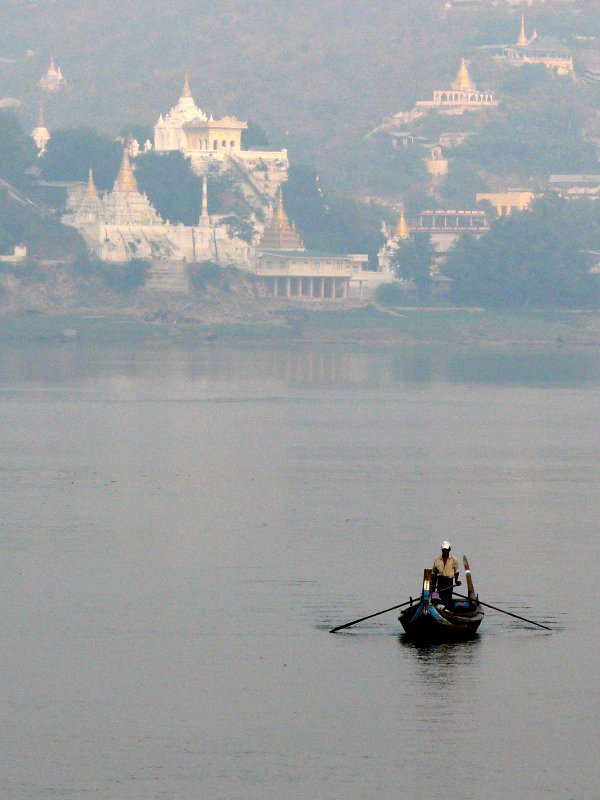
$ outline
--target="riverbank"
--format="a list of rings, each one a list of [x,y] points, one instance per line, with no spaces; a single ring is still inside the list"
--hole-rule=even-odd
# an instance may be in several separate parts
[[[0,313],[0,342],[69,342],[84,341],[115,345],[148,341],[186,341],[191,343],[205,341],[299,341],[321,343],[393,344],[412,343],[445,344],[473,344],[600,345],[600,313],[551,311],[513,313],[468,309],[444,308],[434,309],[400,308],[390,311],[368,306],[358,308],[331,310],[315,310],[287,305],[262,319],[237,321],[205,321],[168,311],[149,312],[133,311],[113,313],[85,310],[67,313],[31,311]]]

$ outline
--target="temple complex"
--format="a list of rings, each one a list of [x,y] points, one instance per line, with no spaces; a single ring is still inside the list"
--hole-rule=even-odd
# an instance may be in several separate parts
[[[43,105],[40,104],[38,119],[36,127],[32,130],[31,135],[38,149],[38,157],[42,157],[45,153],[47,144],[51,137],[49,132],[45,124],[44,118]]]
[[[61,67],[55,67],[53,56],[51,56],[49,67],[47,71],[38,82],[38,84],[42,90],[48,93],[55,93],[66,87],[67,83],[61,72]]]
[[[394,146],[405,146],[415,140],[427,148],[431,148],[429,157],[426,158],[426,166],[431,175],[435,177],[445,176],[447,169],[447,163],[439,148],[442,143],[430,142],[412,133],[413,124],[431,112],[443,115],[460,115],[470,112],[478,112],[496,108],[499,104],[492,91],[480,91],[472,80],[466,60],[462,57],[456,78],[447,89],[437,89],[433,91],[432,100],[419,100],[410,111],[399,112],[385,120],[367,134],[367,138],[377,133],[382,132],[394,137]]]
[[[286,150],[244,150],[242,142],[242,132],[247,129],[247,123],[232,116],[215,119],[196,105],[186,76],[181,96],[175,106],[165,115],[161,114],[154,128],[154,147],[157,152],[178,150],[191,159],[192,165],[197,174],[204,174],[215,163],[220,169],[231,169],[237,172],[245,185],[245,194],[251,203],[264,209],[273,201],[282,182],[286,181],[289,164]]]
[[[289,299],[322,300],[344,300],[350,297],[352,283],[356,291],[356,297],[361,298],[364,279],[363,266],[368,260],[368,255],[343,254],[329,254],[306,250],[299,234],[289,221],[279,191],[276,210],[267,225],[257,247],[255,272],[259,279],[259,284],[264,292],[273,296]]]
[[[517,43],[506,45],[487,46],[481,49],[491,50],[495,58],[505,61],[508,65],[517,66],[528,64],[541,64],[549,69],[553,69],[557,75],[564,76],[572,74],[574,70],[572,54],[568,47],[555,38],[538,36],[535,30],[529,38],[526,33],[524,14],[522,15]]]
[[[208,260],[248,268],[250,263],[250,244],[230,234],[223,217],[210,218],[208,214],[206,177],[203,181],[202,210],[197,225],[187,226],[165,222],[154,208],[145,194],[140,193],[127,151],[124,150],[121,166],[111,192],[99,197],[90,169],[87,187],[82,198],[70,204],[71,212],[63,217],[63,222],[78,229],[92,252],[100,259],[111,262],[123,262],[136,258],[148,259],[154,262],[199,262]]]
[[[477,110],[496,107],[498,104],[492,92],[482,92],[478,90],[470,75],[465,59],[462,58],[456,78],[451,84],[449,89],[434,90],[432,100],[428,101],[418,101],[415,106],[415,110],[421,110],[426,111],[435,110],[439,113],[448,114],[461,114],[469,110]]]

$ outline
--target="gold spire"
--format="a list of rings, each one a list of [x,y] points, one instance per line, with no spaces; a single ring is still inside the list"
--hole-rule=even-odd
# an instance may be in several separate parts
[[[276,210],[271,219],[265,228],[258,247],[265,249],[280,250],[305,250],[304,245],[299,234],[296,230],[290,223],[284,208],[281,188],[278,193]]]
[[[138,193],[138,188],[137,183],[132,170],[127,151],[127,148],[123,152],[123,157],[120,169],[116,179],[116,182],[118,191],[125,193]]]
[[[185,72],[185,77],[184,84],[182,92],[182,97],[191,98],[193,97],[190,87],[189,82],[189,74],[187,68]]]
[[[470,76],[465,59],[463,57],[458,71],[456,79],[452,84],[452,88],[461,91],[475,91],[475,85]]]
[[[520,31],[517,44],[519,46],[527,46],[529,42],[528,41],[525,30],[525,23],[524,14],[521,14],[521,20]]]
[[[90,166],[88,173],[88,180],[86,192],[86,196],[97,196],[97,190],[94,182],[92,169]]]
[[[402,239],[406,239],[410,238],[410,231],[405,219],[404,212],[404,207],[402,207],[400,217],[396,229],[396,238]]]

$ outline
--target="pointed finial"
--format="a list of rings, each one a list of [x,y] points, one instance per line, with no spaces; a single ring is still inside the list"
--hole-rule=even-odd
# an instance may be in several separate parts
[[[185,73],[185,77],[184,84],[182,92],[182,97],[191,98],[193,97],[190,87],[189,82],[189,73],[186,67]]]
[[[86,192],[86,195],[91,196],[97,196],[97,190],[94,182],[93,175],[93,171],[91,166],[88,171],[88,180]]]
[[[281,186],[278,191],[277,198],[277,204],[275,213],[275,217],[278,223],[287,223],[288,221],[286,213],[284,207],[283,202],[282,191]]]
[[[517,45],[520,46],[527,46],[529,42],[528,41],[525,30],[525,21],[524,14],[522,13],[521,18],[520,30]]]
[[[138,193],[138,187],[129,159],[127,149],[124,149],[123,153],[123,157],[120,169],[116,179],[116,184],[118,191],[125,193]]]
[[[452,83],[452,88],[462,91],[475,91],[475,85],[470,76],[465,58],[462,57],[456,80]]]
[[[399,220],[396,229],[396,238],[401,239],[406,239],[410,238],[410,231],[405,219],[404,212],[404,207],[402,206]]]

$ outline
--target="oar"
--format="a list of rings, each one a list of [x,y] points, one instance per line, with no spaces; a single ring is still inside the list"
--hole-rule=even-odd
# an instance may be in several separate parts
[[[352,626],[361,622],[407,605],[415,602],[412,597],[410,600],[398,605],[394,606],[364,617],[334,628],[330,630],[330,633],[334,633],[338,631]]]
[[[485,603],[478,599],[474,601],[483,606],[526,622],[552,632],[552,629],[549,627],[511,612],[506,611],[490,604]],[[469,600],[471,598],[457,593],[453,593],[454,595],[463,599]]]

